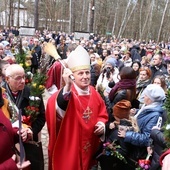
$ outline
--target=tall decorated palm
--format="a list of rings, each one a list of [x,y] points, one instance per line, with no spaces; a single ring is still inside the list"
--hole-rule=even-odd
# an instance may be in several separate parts
[[[22,43],[20,39],[19,52],[16,56],[16,60],[17,64],[21,65],[24,69],[26,74],[26,78],[25,80],[27,85],[30,89],[29,104],[25,109],[26,116],[23,116],[23,123],[30,125],[36,118],[39,113],[39,109],[40,99],[41,95],[43,94],[45,89],[46,75],[46,69],[43,67],[41,67],[41,68],[37,73],[33,74],[30,72],[31,68],[31,52],[29,51],[24,51],[22,48]]]
[[[20,38],[19,46],[19,50],[17,54],[16,55],[16,60],[17,64],[21,65],[24,69],[26,73],[30,71],[31,69],[31,55],[30,51],[24,51],[22,47],[22,41]]]

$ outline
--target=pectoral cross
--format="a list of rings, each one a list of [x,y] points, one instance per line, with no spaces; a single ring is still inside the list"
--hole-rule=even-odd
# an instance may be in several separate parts
[[[89,107],[89,105],[84,112],[82,117],[84,117],[82,118],[86,120],[86,124],[88,119],[89,120],[91,116],[90,116],[92,113],[91,109]]]

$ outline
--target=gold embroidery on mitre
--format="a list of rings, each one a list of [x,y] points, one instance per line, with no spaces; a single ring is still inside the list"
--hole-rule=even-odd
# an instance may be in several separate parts
[[[86,120],[86,121],[90,119],[91,117],[92,112],[89,106],[88,106],[84,112],[82,117],[84,117],[82,118]]]
[[[71,68],[70,68],[72,72],[74,72],[80,70],[86,69],[90,69],[90,66],[88,65],[81,65],[83,66],[78,66]]]

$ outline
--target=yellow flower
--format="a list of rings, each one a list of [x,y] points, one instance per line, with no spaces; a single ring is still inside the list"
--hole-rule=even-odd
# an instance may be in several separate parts
[[[39,89],[44,89],[44,85],[39,85]]]
[[[35,88],[37,85],[38,84],[34,83],[31,85]]]
[[[31,64],[30,60],[29,60],[25,62],[26,67],[29,67]]]
[[[18,64],[23,67],[23,63]]]

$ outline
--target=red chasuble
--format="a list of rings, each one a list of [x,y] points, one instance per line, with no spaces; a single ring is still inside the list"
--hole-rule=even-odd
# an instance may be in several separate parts
[[[74,87],[72,87],[71,96],[64,118],[61,120],[59,120],[56,111],[56,100],[58,92],[52,95],[49,99],[47,104],[46,115],[47,125],[49,133],[49,144],[48,148],[49,156],[49,170],[89,170],[93,163],[93,157],[99,145],[99,136],[94,135],[95,126],[98,121],[104,122],[105,124],[108,118],[106,108],[104,103],[102,99],[95,89],[91,85],[90,90],[91,95],[78,96],[78,95]]]
[[[167,150],[167,151],[163,153],[160,157],[160,165],[162,166],[163,163],[162,162],[166,155],[167,156],[169,153],[170,155],[170,149]]]
[[[56,85],[56,86],[59,90],[62,86],[62,75],[61,77],[62,73],[62,69],[63,69],[60,63],[61,62],[56,61],[50,68],[47,73],[47,77],[48,77],[46,81],[46,85],[45,86],[47,89],[51,87],[53,84]]]

